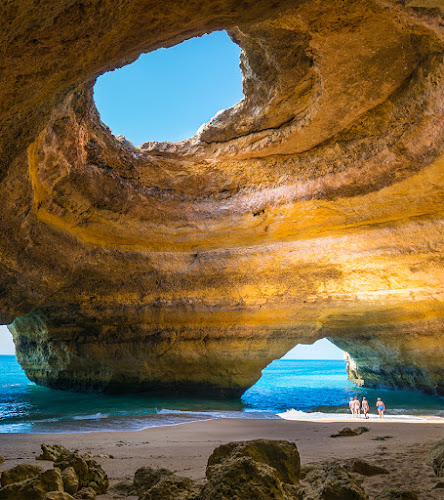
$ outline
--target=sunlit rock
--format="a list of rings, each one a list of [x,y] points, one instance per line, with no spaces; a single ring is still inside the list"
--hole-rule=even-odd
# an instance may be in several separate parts
[[[356,361],[356,375],[365,385],[411,388],[444,395],[443,368],[444,292],[443,239],[444,163],[443,20],[439,2],[282,1],[136,2],[48,0],[37,4],[24,0],[0,4],[1,84],[0,91],[0,323],[11,323],[19,361],[32,381],[52,387],[82,390],[148,390],[171,394],[239,395],[260,377],[261,369],[299,342],[310,343],[327,336]],[[219,114],[192,139],[174,144],[147,143],[140,149],[114,137],[98,116],[91,93],[96,76],[132,61],[141,53],[173,45],[194,36],[224,28],[240,46],[245,98],[237,105]]]

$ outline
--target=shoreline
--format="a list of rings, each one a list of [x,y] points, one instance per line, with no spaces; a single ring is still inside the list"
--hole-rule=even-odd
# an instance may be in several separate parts
[[[177,422],[155,422],[150,424],[146,422],[140,422],[142,415],[124,416],[124,421],[120,422],[117,416],[110,417],[111,422],[109,426],[100,426],[100,422],[106,421],[108,417],[96,417],[76,419],[70,422],[56,421],[50,423],[55,424],[55,430],[38,429],[39,424],[51,424],[46,421],[37,421],[30,424],[38,427],[27,432],[19,431],[0,431],[0,436],[17,435],[43,435],[47,436],[77,434],[132,432],[139,432],[151,429],[159,429],[218,420],[273,421],[287,421],[300,422],[358,424],[364,426],[369,423],[419,423],[444,424],[444,417],[426,414],[421,415],[387,414],[384,419],[380,419],[378,415],[369,414],[370,419],[352,417],[349,413],[306,412],[292,409],[282,413],[266,412],[241,412],[242,416],[233,414],[230,416],[222,414],[203,417],[204,412],[195,412],[201,418],[193,418],[192,412],[182,412],[190,417],[186,420],[179,420],[185,417],[175,412],[163,414],[164,417],[179,416]],[[88,422],[96,428],[88,428],[84,423]],[[139,422],[139,425],[131,425],[131,421]],[[77,422],[79,428],[75,428],[72,422]],[[59,428],[65,422],[66,430]],[[161,418],[162,414],[156,414]]]

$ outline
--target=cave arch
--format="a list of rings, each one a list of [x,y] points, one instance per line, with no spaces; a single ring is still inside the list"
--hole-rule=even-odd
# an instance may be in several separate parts
[[[392,381],[400,386],[442,393],[443,235],[443,36],[440,10],[392,4],[390,10],[376,2],[268,2],[176,2],[171,10],[154,2],[66,2],[51,0],[28,12],[26,23],[7,5],[1,7],[3,84],[0,99],[11,104],[1,115],[0,258],[0,320],[13,325],[19,359],[32,379],[56,387],[90,389],[111,382],[117,387],[136,387],[145,376],[153,389],[233,394],[248,386],[267,362],[291,344],[327,337],[359,346],[377,345],[385,363],[371,365],[374,384]],[[139,150],[113,137],[100,120],[92,98],[92,85],[98,74],[133,61],[139,54],[217,29],[226,29],[241,45],[246,90],[243,104],[216,117],[199,135],[178,145],[151,144]],[[365,370],[367,355],[356,363]]]

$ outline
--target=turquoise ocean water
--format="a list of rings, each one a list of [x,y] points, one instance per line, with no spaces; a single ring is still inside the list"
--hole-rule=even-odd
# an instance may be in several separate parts
[[[372,409],[377,396],[381,396],[386,404],[388,415],[415,414],[444,416],[444,398],[429,396],[415,392],[359,389],[348,381],[343,361],[274,360],[263,372],[263,377],[238,400],[223,401],[206,399],[153,398],[142,394],[121,395],[83,394],[53,390],[37,386],[28,380],[16,360],[15,356],[0,356],[0,433],[20,432],[25,433],[82,432],[105,430],[138,430],[149,427],[168,425],[223,417],[234,418],[278,418],[276,414],[291,409],[307,412],[346,413],[348,399],[355,395],[366,395]]]

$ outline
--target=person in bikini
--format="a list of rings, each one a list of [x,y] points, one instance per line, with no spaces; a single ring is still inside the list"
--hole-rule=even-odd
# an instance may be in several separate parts
[[[382,400],[378,396],[377,400],[376,405],[379,415],[379,416],[382,420],[384,418],[385,406]]]
[[[364,417],[365,419],[369,419],[368,410],[369,412],[369,404],[366,398],[367,397],[363,397],[362,402],[362,409],[364,413]]]
[[[356,395],[353,402],[354,406],[354,412],[355,416],[360,418],[361,414],[360,413],[360,406],[361,408],[360,402],[357,396]]]

